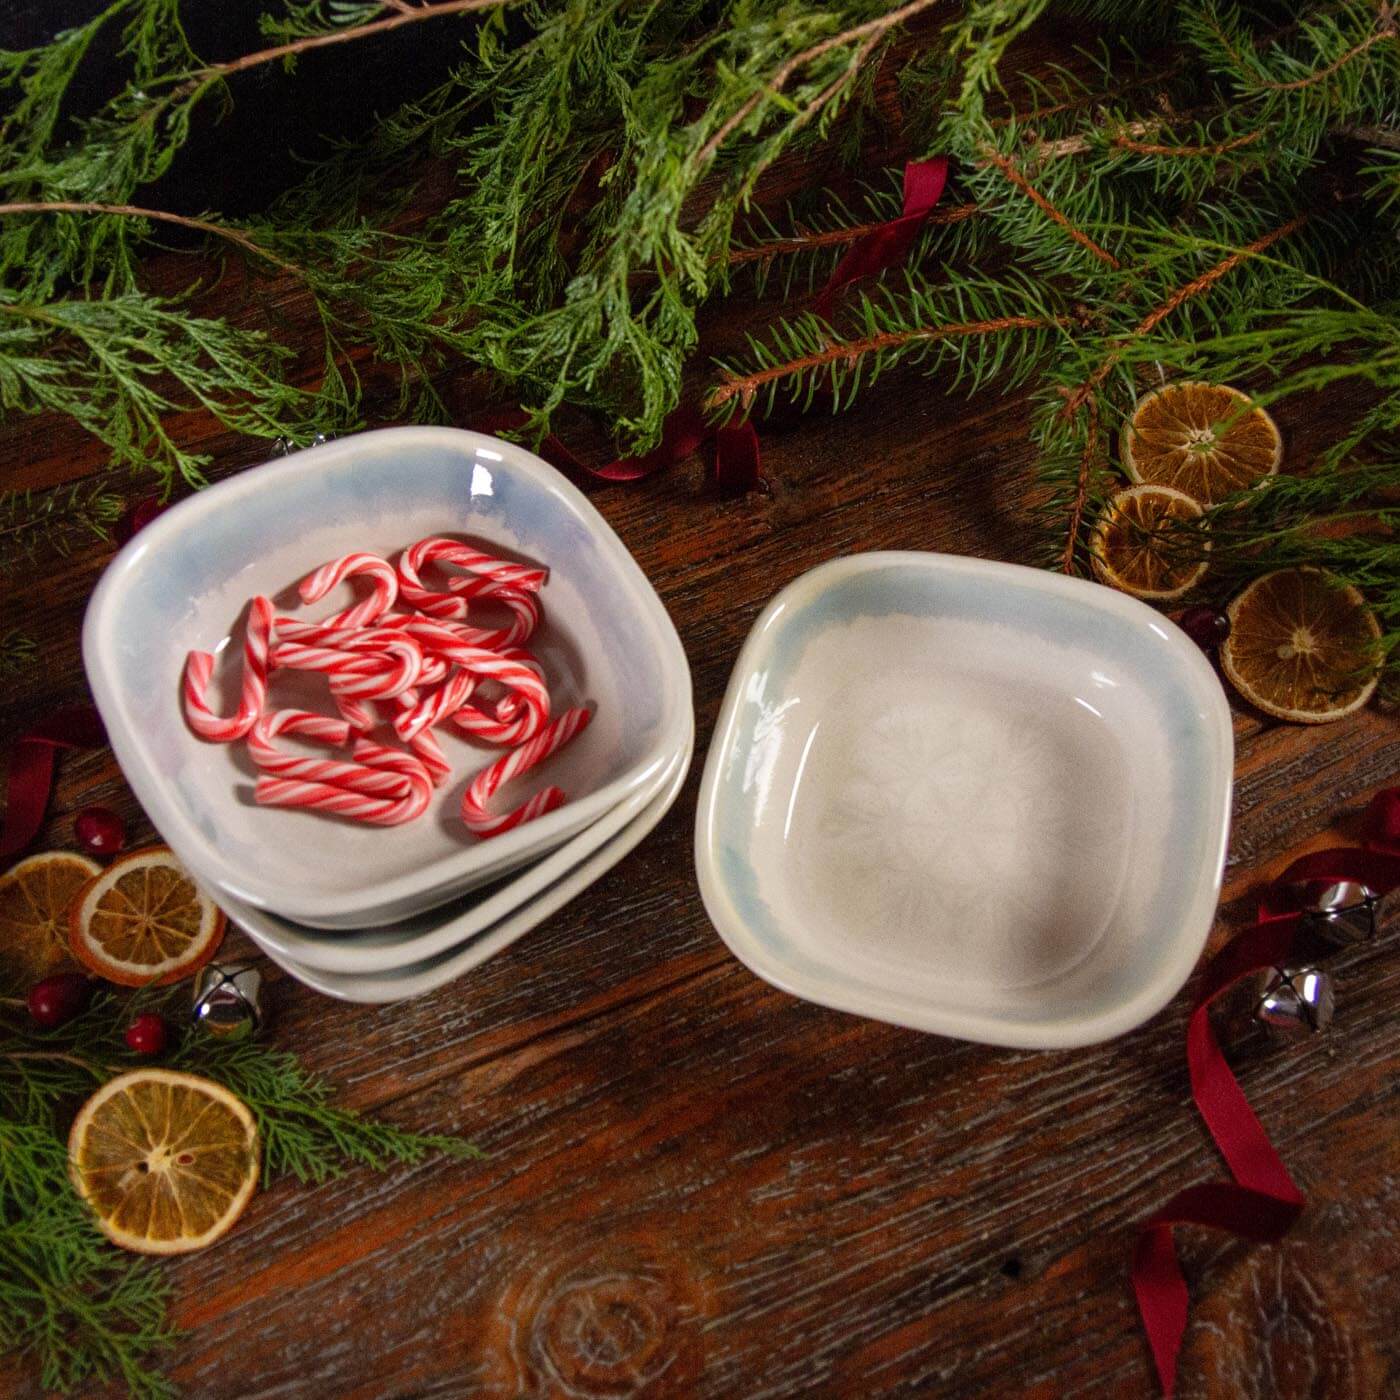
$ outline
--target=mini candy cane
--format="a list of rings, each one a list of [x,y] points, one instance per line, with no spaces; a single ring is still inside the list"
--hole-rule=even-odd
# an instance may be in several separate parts
[[[534,593],[547,581],[548,570],[496,560],[457,541],[428,536],[403,551],[397,563],[400,592],[405,600],[434,617],[452,619],[466,616],[467,600],[458,596],[473,585],[484,582]],[[448,583],[448,593],[438,592],[424,587],[421,577],[421,570],[431,561],[449,562],[467,569],[479,577],[475,580],[451,579]]]
[[[332,698],[342,718],[352,730],[365,735],[375,727],[376,719],[365,703],[352,697],[333,694]]]
[[[206,695],[216,660],[210,653],[192,652],[188,654],[183,689],[184,710],[188,724],[201,737],[213,742],[232,742],[245,736],[261,712],[265,701],[269,668],[269,650],[274,612],[269,599],[256,595],[251,601],[245,632],[242,687],[239,706],[234,716],[226,719],[215,715],[208,705]]]
[[[410,707],[400,711],[393,721],[393,727],[400,738],[406,742],[410,741],[423,729],[439,724],[462,708],[476,688],[477,678],[470,672],[458,669],[439,687]]]
[[[540,607],[535,595],[512,589],[502,589],[489,595],[510,610],[514,616],[512,622],[503,629],[480,628],[439,616],[409,618],[401,624],[403,629],[426,644],[431,644],[435,639],[447,645],[454,643],[470,645],[493,650],[517,646],[530,638],[540,621]],[[466,616],[467,608],[464,601],[456,617]]]
[[[334,693],[348,696],[387,698],[417,684],[424,660],[421,648],[411,637],[392,634],[373,651],[355,651],[280,641],[271,651],[274,666],[324,673],[328,676]]]
[[[395,775],[409,782],[410,790],[395,806],[393,810],[366,819],[382,825],[399,825],[416,819],[426,811],[434,786],[422,764],[413,756],[361,738],[354,746],[353,755],[358,761],[370,767],[384,770],[386,776]]]
[[[577,708],[566,711],[529,741],[501,757],[477,775],[469,785],[462,799],[461,816],[470,831],[483,839],[495,836],[556,809],[567,799],[559,788],[551,786],[537,793],[519,808],[504,816],[494,816],[486,810],[486,804],[505,783],[531,769],[566,744],[587,726],[591,717],[589,709]]]
[[[264,715],[254,724],[248,735],[249,755],[261,770],[278,777],[319,782],[384,799],[400,799],[409,795],[413,789],[407,777],[370,766],[338,760],[303,757],[283,753],[271,741],[280,734],[291,734],[336,747],[347,743],[350,728],[347,722],[304,711],[284,710]]]
[[[417,684],[422,669],[423,655],[416,642],[408,638],[387,641],[381,650],[363,655],[376,663],[373,670],[344,666],[329,672],[332,694],[362,698],[392,698]]]
[[[260,776],[255,784],[254,795],[258,805],[310,809],[368,822],[376,822],[400,809],[400,801],[377,798],[320,782]]]
[[[406,741],[414,755],[426,769],[433,786],[441,786],[451,778],[453,770],[452,765],[432,731],[425,728]],[[391,701],[380,705],[391,720],[394,711],[403,712],[413,709],[420,700],[416,691],[411,690],[402,693]]]
[[[311,622],[293,617],[279,616],[274,619],[274,631],[278,642],[292,642],[308,645],[345,649],[358,649],[371,648],[393,635],[400,635],[400,625],[410,620],[411,615],[394,613],[381,616],[374,626],[366,627],[346,627],[328,622]]]
[[[347,577],[362,576],[372,579],[373,591],[370,597],[322,621],[321,626],[344,628],[362,627],[374,622],[390,609],[398,595],[398,576],[393,566],[378,556],[363,552],[356,552],[327,563],[304,578],[298,586],[302,601],[309,604],[318,601]]]

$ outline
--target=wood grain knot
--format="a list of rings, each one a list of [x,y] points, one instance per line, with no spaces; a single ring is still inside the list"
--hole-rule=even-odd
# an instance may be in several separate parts
[[[683,1259],[639,1242],[610,1242],[559,1260],[515,1281],[504,1302],[511,1318],[508,1335],[501,1337],[510,1356],[497,1358],[508,1362],[517,1389],[601,1400],[620,1400],[624,1397],[684,1393],[700,1376],[703,1362],[699,1321],[709,1312],[706,1295]]]

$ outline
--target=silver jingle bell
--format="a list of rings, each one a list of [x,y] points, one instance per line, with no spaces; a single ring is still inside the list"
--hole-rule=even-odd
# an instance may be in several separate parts
[[[1262,991],[1255,1008],[1255,1017],[1273,1033],[1285,1039],[1304,1038],[1327,1029],[1333,1018],[1335,1001],[1333,982],[1328,973],[1316,967],[1305,966],[1296,968],[1272,968],[1264,975]]]
[[[1350,946],[1368,942],[1375,936],[1380,898],[1362,883],[1354,881],[1302,882],[1291,887],[1299,908],[1303,911],[1301,922],[1303,929],[1320,935],[1335,945]]]
[[[211,963],[199,970],[194,987],[192,1017],[195,1025],[216,1038],[230,1040],[251,1038],[260,1028],[263,1018],[261,1003],[261,974],[252,963]]]

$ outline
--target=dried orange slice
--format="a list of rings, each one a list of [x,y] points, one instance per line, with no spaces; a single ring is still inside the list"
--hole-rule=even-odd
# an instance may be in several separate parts
[[[81,1108],[69,1134],[69,1172],[76,1190],[89,1204],[104,1235],[123,1248],[147,1254],[178,1254],[200,1249],[220,1238],[234,1223],[258,1186],[259,1150],[256,1122],[247,1106],[223,1086],[199,1076],[150,1067],[121,1074],[93,1094]]]
[[[210,959],[222,940],[226,921],[222,912],[194,883],[168,847],[160,846],[136,850],[113,863],[88,884],[72,907],[69,936],[72,953],[84,967],[113,983],[129,986],[171,983],[187,976]]]
[[[0,989],[22,993],[39,980],[60,973],[80,970],[69,946],[69,915],[79,891],[102,869],[94,860],[73,853],[53,851],[25,858],[0,877]]]
[[[1344,717],[1363,706],[1378,686],[1380,625],[1359,591],[1319,569],[1288,569],[1265,574],[1250,584],[1227,608],[1231,632],[1218,652],[1223,671],[1244,699],[1270,715],[1303,723],[1324,723]]]
[[[1141,397],[1130,421],[1123,428],[1120,443],[1121,462],[1134,483],[1171,486],[1207,506],[1217,503],[1228,495],[1277,472],[1282,458],[1282,436],[1270,415],[1233,387],[1183,381]]]
[[[1202,507],[1188,495],[1168,487],[1145,485],[1122,490],[1113,497],[1098,520],[1089,544],[1092,563],[1101,581],[1139,598],[1159,601],[1180,598],[1199,582],[1209,562],[1196,556],[1183,538],[1173,539],[1173,524],[1201,518]]]

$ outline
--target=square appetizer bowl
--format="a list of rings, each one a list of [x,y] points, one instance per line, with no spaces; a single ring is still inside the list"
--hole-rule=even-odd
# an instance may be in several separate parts
[[[710,917],[733,952],[757,974],[793,994],[834,1008],[963,1039],[1024,1048],[1069,1048],[1121,1035],[1152,1016],[1181,988],[1202,951],[1215,913],[1226,850],[1233,756],[1230,713],[1219,682],[1197,646],[1147,605],[1096,584],[1014,565],[927,553],[875,553],[832,561],[797,579],[765,609],[742,651],[728,689],[702,780],[695,845],[700,887]]]
[[[322,928],[350,928],[405,918],[521,867],[562,843],[663,771],[683,742],[691,716],[689,669],[678,636],[658,597],[618,537],[582,494],[542,460],[519,446],[480,434],[443,428],[400,428],[354,435],[239,474],[183,501],[142,530],[111,562],[90,603],[83,630],[84,665],[118,762],[154,825],[198,880],[247,904]],[[424,817],[400,827],[371,827],[314,812],[259,807],[251,796],[256,773],[241,744],[211,744],[196,738],[184,721],[179,689],[186,654],[200,648],[220,657],[210,702],[220,714],[236,708],[243,619],[250,596],[266,593],[280,611],[315,620],[347,606],[357,594],[343,584],[313,607],[299,608],[294,585],[316,566],[357,549],[389,557],[428,534],[467,538],[500,557],[549,567],[541,625],[529,645],[544,667],[554,710],[587,703],[595,712],[588,728],[539,771],[570,798],[554,812],[484,842],[468,834],[457,816],[466,783],[503,750],[458,739],[450,725],[437,730],[455,770]],[[306,688],[323,680],[278,672],[267,703],[330,710],[326,694],[310,700]]]

